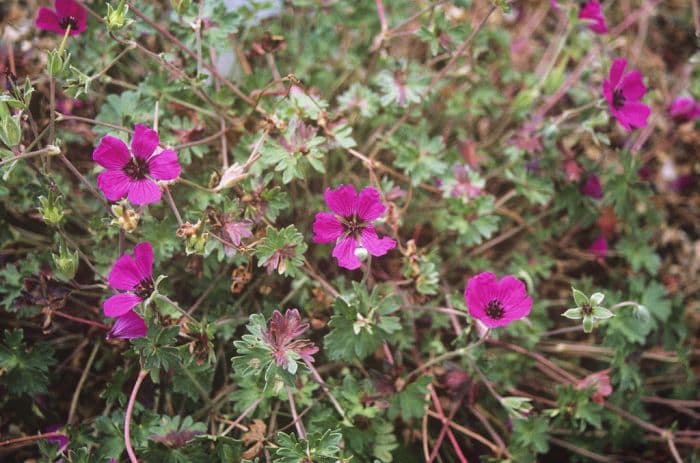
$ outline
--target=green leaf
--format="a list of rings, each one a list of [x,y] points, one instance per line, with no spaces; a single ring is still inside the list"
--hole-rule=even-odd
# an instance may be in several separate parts
[[[295,434],[287,434],[281,431],[277,435],[277,443],[278,447],[275,451],[275,462],[280,463],[306,463],[310,462],[319,463],[337,463],[340,450],[340,445],[342,438],[342,434],[337,430],[327,430],[323,434],[317,433],[312,433],[308,434],[306,439],[299,439]]]
[[[5,329],[4,333],[3,342],[0,347],[0,385],[7,389],[10,395],[16,397],[23,395],[31,396],[35,394],[46,393],[49,381],[48,372],[56,362],[53,355],[53,349],[47,344],[39,342],[30,347],[25,344],[23,329],[9,331]]]
[[[276,270],[280,275],[291,276],[296,276],[299,272],[304,263],[303,259],[303,255],[307,248],[302,234],[298,232],[294,225],[290,225],[285,228],[277,230],[269,225],[266,230],[266,236],[256,248],[255,255],[258,259],[258,267],[266,267],[268,274]]]
[[[405,389],[399,392],[392,397],[388,414],[390,420],[400,416],[404,422],[414,418],[421,418],[424,414],[424,409],[428,385],[432,382],[432,377],[422,375],[419,379],[405,387]]]

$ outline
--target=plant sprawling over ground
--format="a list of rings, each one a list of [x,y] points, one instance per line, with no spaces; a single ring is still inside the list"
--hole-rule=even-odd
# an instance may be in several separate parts
[[[239,462],[323,463],[699,461],[700,409],[697,392],[700,263],[699,70],[700,13],[697,0],[556,1],[462,0],[151,0],[147,1],[7,0],[0,5],[2,91],[0,103],[0,461],[127,462]]]

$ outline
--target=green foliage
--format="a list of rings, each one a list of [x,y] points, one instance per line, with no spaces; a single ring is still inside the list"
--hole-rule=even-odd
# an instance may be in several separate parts
[[[300,439],[294,435],[281,432],[277,434],[277,442],[278,448],[275,450],[276,460],[281,463],[304,463],[310,461],[321,463],[335,463],[338,459],[338,455],[340,451],[339,445],[343,435],[336,430],[328,430],[322,434],[309,434],[306,439]]]
[[[399,300],[393,296],[382,295],[376,286],[370,293],[358,283],[353,283],[353,292],[337,298],[334,303],[334,313],[329,323],[331,330],[325,337],[324,344],[328,356],[334,359],[343,360],[363,359],[371,354],[386,342],[390,342],[393,335],[402,329],[398,317],[391,315],[399,309],[400,305]]]
[[[16,397],[23,395],[33,396],[32,395],[46,392],[49,381],[48,372],[56,362],[53,349],[49,345],[40,342],[28,347],[24,339],[24,332],[21,328],[17,330],[5,330],[3,336],[3,342],[0,346],[0,385],[6,388],[10,395]]]
[[[299,272],[304,263],[303,255],[307,248],[302,234],[298,232],[293,224],[279,230],[272,227],[266,228],[266,236],[258,246],[255,252],[258,262],[259,267],[266,267],[268,273],[272,273],[275,269],[280,275],[291,276],[296,276]]]

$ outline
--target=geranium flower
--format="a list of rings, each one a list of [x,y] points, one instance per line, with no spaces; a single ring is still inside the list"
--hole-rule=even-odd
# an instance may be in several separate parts
[[[126,196],[131,203],[138,205],[151,203],[159,201],[161,197],[161,190],[156,180],[172,180],[178,177],[181,171],[176,152],[172,150],[158,150],[159,138],[157,132],[141,124],[136,124],[131,144],[131,153],[124,141],[112,136],[104,136],[93,153],[93,160],[108,170],[98,174],[97,181],[98,185],[109,201],[115,201]]]
[[[118,317],[107,335],[107,339],[132,339],[146,336],[147,332],[147,328],[146,324],[142,318],[131,309],[124,314]]]
[[[608,32],[608,30],[601,6],[598,0],[590,0],[579,10],[578,18],[588,23],[587,27],[591,30],[599,34],[604,34]]]
[[[608,251],[608,245],[607,241],[605,237],[601,235],[595,240],[593,242],[588,249],[589,252],[597,257],[602,258],[607,257]]]
[[[55,437],[51,437],[44,439],[48,442],[55,444],[59,446],[58,452],[61,453],[66,450],[70,443],[68,436],[64,434],[61,434]],[[45,431],[47,433],[52,433],[60,431],[66,425],[60,424],[55,424],[46,428]]]
[[[84,6],[76,0],[55,0],[54,5],[55,10],[45,7],[40,7],[38,11],[35,23],[36,27],[63,35],[70,25],[70,35],[78,35],[87,29],[87,12]]]
[[[464,295],[466,304],[471,316],[479,320],[490,328],[504,326],[513,321],[526,317],[530,312],[532,304],[532,300],[528,295],[524,284],[514,276],[508,275],[499,280],[495,275],[489,272],[483,272],[469,279]]]
[[[353,185],[341,185],[333,191],[329,187],[325,193],[326,204],[333,213],[323,212],[317,213],[313,224],[314,242],[319,243],[337,242],[332,254],[337,260],[339,266],[352,270],[359,268],[362,264],[355,252],[358,247],[364,248],[373,256],[382,256],[395,247],[396,243],[393,239],[386,237],[379,239],[375,227],[370,223],[382,216],[387,208],[382,204],[379,193],[375,188],[365,187],[358,195]]]
[[[669,108],[669,115],[679,121],[691,121],[700,118],[700,104],[691,97],[679,97],[674,100]]]
[[[646,126],[648,118],[651,112],[650,107],[640,101],[646,92],[641,73],[635,70],[623,75],[628,61],[618,57],[612,64],[609,76],[603,83],[603,94],[609,105],[611,113],[624,127],[628,131]]]
[[[104,314],[108,317],[119,317],[124,315],[138,304],[147,299],[154,292],[154,283],[152,277],[152,270],[154,257],[152,246],[148,241],[137,245],[134,249],[134,256],[122,255],[114,264],[108,278],[108,283],[112,288],[126,292],[115,295],[107,299],[103,304]]]
[[[273,356],[277,365],[286,368],[289,363],[294,360],[289,358],[289,353],[295,353],[300,358],[308,362],[314,362],[313,356],[319,349],[311,341],[304,339],[295,339],[303,334],[308,328],[308,323],[301,323],[301,318],[298,309],[286,309],[284,316],[280,311],[275,310],[269,322],[267,330],[262,333],[262,338],[272,350]]]
[[[560,7],[557,1],[555,0],[549,0],[550,2],[551,7],[556,10],[560,10]]]
[[[587,178],[585,182],[581,185],[580,190],[581,193],[594,199],[601,199],[603,196],[603,189],[599,177],[594,174],[590,174]]]

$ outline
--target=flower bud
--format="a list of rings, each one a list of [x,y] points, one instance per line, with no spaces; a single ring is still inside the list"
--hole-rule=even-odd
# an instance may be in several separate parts
[[[126,18],[129,8],[126,4],[125,0],[121,0],[117,8],[113,8],[109,3],[107,6],[107,13],[106,20],[108,28],[112,31],[120,29],[132,22]]]
[[[121,202],[112,206],[111,210],[115,217],[111,223],[117,225],[127,233],[133,232],[138,226],[140,218],[137,212],[127,206],[125,202]]]
[[[55,269],[57,275],[66,280],[70,280],[74,278],[79,265],[79,255],[77,251],[71,253],[64,244],[59,245],[59,254],[52,254],[52,257]]]
[[[49,225],[58,226],[64,217],[64,211],[59,197],[51,199],[51,193],[48,198],[43,196],[39,197],[40,206],[38,209],[44,221]]]
[[[50,77],[56,77],[60,75],[64,69],[64,62],[62,57],[58,50],[52,50],[48,53],[47,62],[47,71]]]

